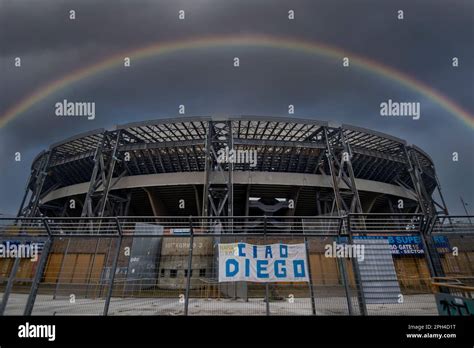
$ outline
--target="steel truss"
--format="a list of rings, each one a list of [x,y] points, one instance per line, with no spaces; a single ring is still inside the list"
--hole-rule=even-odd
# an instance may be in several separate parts
[[[234,164],[230,162],[226,163],[222,163],[218,160],[220,155],[220,151],[234,150],[233,141],[232,123],[229,121],[212,121],[208,123],[208,130],[206,140],[206,158],[205,175],[206,179],[203,194],[203,216],[233,216],[233,176]],[[219,179],[223,179],[223,183]]]
[[[380,196],[380,201],[388,201],[390,197],[383,198],[379,193],[370,197],[371,203],[362,205],[360,193],[356,185],[356,179],[360,179],[397,185],[412,192],[418,204],[417,211],[430,215],[436,214],[436,208],[448,213],[431,158],[416,146],[409,146],[401,139],[367,129],[346,125],[334,125],[321,121],[271,117],[237,116],[225,119],[215,119],[208,117],[197,117],[168,120],[157,120],[127,124],[110,131],[102,129],[85,133],[53,145],[35,159],[18,215],[32,217],[43,214],[49,216],[68,216],[67,201],[55,201],[42,203],[42,199],[55,189],[88,182],[88,188],[83,197],[76,197],[82,205],[80,212],[82,217],[107,216],[127,214],[131,191],[113,190],[116,183],[125,176],[183,172],[202,172],[205,177],[200,211],[202,216],[218,216],[233,215],[233,171],[281,172],[329,175],[333,193],[319,191],[315,196],[318,214],[362,213],[365,208],[373,206]],[[217,163],[218,152],[226,147],[235,150],[256,150],[258,155],[257,165],[253,168],[247,163]],[[413,212],[415,208],[409,201],[406,208],[395,212]],[[431,196],[436,189],[441,197],[441,204],[437,203]],[[194,191],[202,189],[195,186]]]
[[[110,195],[110,190],[121,177],[127,173],[124,169],[119,176],[114,177],[116,163],[120,160],[117,158],[121,135],[121,131],[115,132],[105,132],[101,140],[98,142],[93,160],[95,162],[87,194],[84,200],[81,217],[102,217],[107,209],[111,216],[114,212],[113,200],[120,203],[126,203],[128,199],[119,197],[114,195]]]
[[[407,160],[407,169],[410,175],[410,177],[418,199],[419,208],[424,215],[431,217],[435,216],[437,214],[436,205],[442,209],[442,213],[447,214],[448,211],[441,190],[437,176],[432,167],[431,169],[431,173],[422,166],[418,154],[413,148],[405,147],[405,152]],[[433,181],[434,179],[442,202],[441,204],[437,203],[432,197],[427,188],[423,179],[423,175],[429,175]]]
[[[39,209],[41,198],[45,196],[51,189],[44,192],[43,188],[46,178],[48,175],[48,168],[52,151],[47,151],[41,156],[39,161],[32,168],[31,172],[17,216],[30,217],[34,217],[40,215],[41,213]],[[25,203],[29,196],[28,202],[25,207]]]
[[[358,191],[355,182],[354,172],[351,161],[353,154],[350,146],[346,139],[342,128],[332,131],[330,134],[326,128],[324,130],[324,134],[326,142],[326,153],[333,186],[335,205],[337,208],[338,215],[343,215],[346,213],[363,213]],[[351,203],[348,206],[343,196],[347,196],[351,199]],[[341,190],[341,181],[348,187],[348,190]]]

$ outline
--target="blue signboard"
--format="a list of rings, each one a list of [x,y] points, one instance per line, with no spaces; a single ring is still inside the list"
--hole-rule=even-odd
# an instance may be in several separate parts
[[[362,239],[368,240],[369,239],[387,239],[390,245],[392,255],[423,255],[424,253],[423,244],[420,235],[397,235],[395,236],[355,236],[352,238],[361,240]],[[448,239],[444,236],[433,236],[433,240],[438,253],[446,253],[450,252],[450,248]]]

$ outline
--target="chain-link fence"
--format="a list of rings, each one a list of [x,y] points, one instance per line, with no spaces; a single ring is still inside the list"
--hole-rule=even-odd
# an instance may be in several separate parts
[[[0,259],[0,314],[10,315],[291,315],[438,315],[435,293],[440,292],[469,296],[474,274],[474,230],[469,217],[437,217],[431,221],[417,214],[352,214],[342,217],[157,217],[0,219],[0,249],[3,253]],[[306,266],[309,274],[307,281],[257,282],[245,281],[219,282],[219,244],[246,243],[253,245],[304,245]],[[451,280],[448,287],[439,283]],[[29,251],[28,257],[17,257]]]

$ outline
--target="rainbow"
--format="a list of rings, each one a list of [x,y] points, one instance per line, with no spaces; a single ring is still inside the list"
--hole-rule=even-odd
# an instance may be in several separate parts
[[[34,105],[70,85],[81,80],[91,77],[101,72],[122,66],[124,57],[130,57],[133,65],[138,60],[172,53],[183,50],[223,47],[249,47],[253,46],[265,48],[292,50],[314,55],[324,56],[339,59],[349,56],[351,64],[377,75],[396,82],[415,91],[429,98],[474,129],[474,116],[436,90],[401,72],[380,63],[326,44],[281,37],[276,37],[265,35],[245,35],[243,36],[215,36],[182,40],[170,42],[160,42],[129,51],[119,53],[93,64],[74,71],[39,88],[0,115],[0,128],[26,111]]]

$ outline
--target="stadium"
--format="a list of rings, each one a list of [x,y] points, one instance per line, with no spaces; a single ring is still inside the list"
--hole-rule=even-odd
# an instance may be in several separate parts
[[[373,314],[403,315],[438,314],[434,277],[472,277],[474,248],[471,226],[464,217],[448,216],[432,158],[420,148],[394,136],[355,126],[305,119],[249,116],[162,119],[133,123],[87,132],[54,144],[35,157],[17,218],[1,220],[2,241],[11,243],[13,237],[22,244],[40,243],[41,254],[37,263],[16,259],[4,259],[0,265],[4,294],[0,314],[65,314],[256,315],[285,314],[360,315]],[[270,277],[264,267],[257,266],[258,278],[249,278],[251,255],[257,260],[257,246],[265,247],[265,256],[280,253],[279,266],[285,264],[289,248],[301,257],[288,268],[273,268]],[[224,257],[232,258],[240,253],[247,256],[243,278],[230,281],[222,275]],[[328,255],[328,247],[345,244],[365,248],[365,256],[359,260]],[[238,262],[232,259],[225,267],[225,277],[237,272]],[[459,247],[459,257],[450,255],[451,246]],[[80,306],[68,302],[72,293]]]
[[[437,207],[431,197],[434,191],[439,188],[433,162],[425,152],[401,139],[364,128],[309,120],[262,117],[232,117],[219,119],[198,117],[151,121],[127,124],[108,131],[102,129],[82,134],[53,145],[35,158],[19,216],[90,216],[237,216],[272,215],[319,216],[338,215],[342,212],[371,213],[383,213],[404,212],[433,214]],[[256,163],[218,163],[219,151],[224,148],[257,153]],[[75,208],[70,208],[70,199],[76,200]],[[292,209],[288,208],[288,200],[293,200]]]

